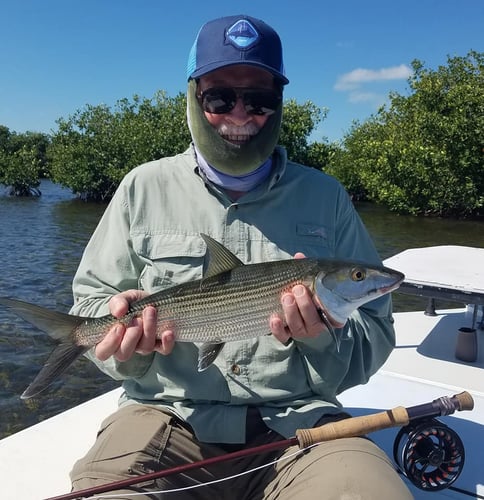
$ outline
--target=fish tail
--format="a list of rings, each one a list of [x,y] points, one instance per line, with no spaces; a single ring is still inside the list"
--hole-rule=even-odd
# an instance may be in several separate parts
[[[42,369],[20,397],[23,399],[27,399],[37,395],[43,391],[81,355],[88,350],[88,347],[77,345],[75,341],[74,330],[85,320],[77,316],[57,312],[32,304],[18,300],[0,297],[0,304],[5,306],[10,309],[20,317],[46,333],[51,337],[60,343],[51,354]]]

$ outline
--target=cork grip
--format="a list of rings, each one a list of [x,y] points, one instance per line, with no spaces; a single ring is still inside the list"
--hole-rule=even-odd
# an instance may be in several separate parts
[[[309,429],[297,429],[296,436],[300,448],[304,448],[320,442],[341,438],[361,436],[381,429],[397,426],[403,426],[409,424],[409,419],[407,411],[404,407],[396,407],[396,408],[382,412],[365,416],[354,417],[326,424],[317,428]]]

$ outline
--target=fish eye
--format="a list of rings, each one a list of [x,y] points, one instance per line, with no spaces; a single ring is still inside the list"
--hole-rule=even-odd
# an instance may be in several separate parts
[[[351,279],[356,282],[364,280],[366,277],[366,273],[364,269],[358,267],[351,269]]]

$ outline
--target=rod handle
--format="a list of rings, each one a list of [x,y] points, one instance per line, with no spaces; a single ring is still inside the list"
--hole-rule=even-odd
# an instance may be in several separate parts
[[[360,436],[382,429],[397,426],[406,426],[409,422],[407,410],[400,406],[393,409],[378,413],[369,415],[350,418],[330,423],[311,429],[297,429],[296,436],[300,448],[304,448],[320,442],[341,438],[354,437]]]

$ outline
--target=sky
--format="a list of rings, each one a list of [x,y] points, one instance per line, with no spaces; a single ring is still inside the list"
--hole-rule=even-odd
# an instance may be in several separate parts
[[[342,139],[354,120],[363,121],[375,113],[387,101],[391,90],[407,96],[412,61],[418,59],[430,70],[445,65],[449,56],[466,56],[470,50],[484,51],[484,0],[332,0],[256,0],[247,0],[239,3],[217,0],[198,1],[184,0],[0,0],[0,124],[19,134],[28,131],[50,133],[57,131],[56,119],[69,117],[87,105],[114,105],[117,100],[137,96],[150,98],[160,89],[173,96],[186,91],[186,64],[189,51],[201,25],[209,20],[226,15],[245,14],[262,19],[276,29],[282,39],[286,74],[290,81],[285,90],[285,99],[294,98],[300,104],[309,101],[327,110],[327,116],[318,126],[311,139],[335,141]]]

